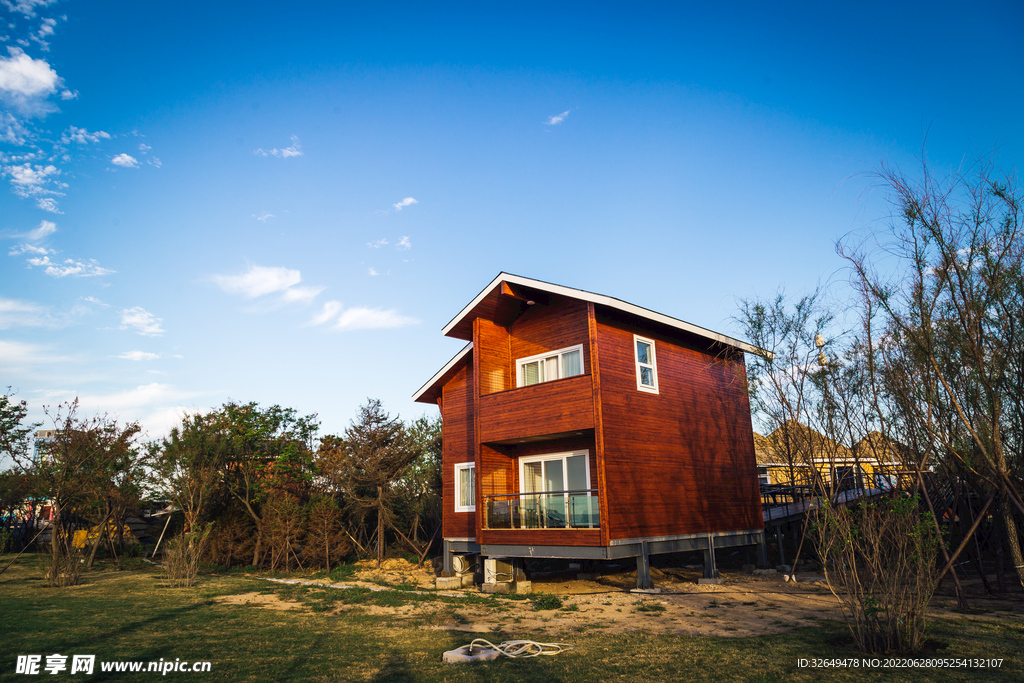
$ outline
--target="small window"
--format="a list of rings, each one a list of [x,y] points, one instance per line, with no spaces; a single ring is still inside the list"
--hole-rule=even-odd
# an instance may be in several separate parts
[[[760,485],[770,485],[770,478],[769,471],[767,467],[758,467],[758,477]]]
[[[582,345],[571,347],[517,360],[517,387],[522,387],[562,378],[566,378],[583,374]]]
[[[455,465],[455,512],[475,512],[475,463],[460,463]]]
[[[637,376],[637,390],[653,393],[658,393],[658,387],[655,350],[655,341],[634,335],[635,353]]]

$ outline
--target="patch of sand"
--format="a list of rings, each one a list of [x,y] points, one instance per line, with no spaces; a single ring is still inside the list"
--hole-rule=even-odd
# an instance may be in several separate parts
[[[222,604],[241,605],[251,605],[280,611],[301,610],[305,608],[303,604],[296,601],[282,599],[275,594],[270,594],[254,592],[218,597],[216,601]]]

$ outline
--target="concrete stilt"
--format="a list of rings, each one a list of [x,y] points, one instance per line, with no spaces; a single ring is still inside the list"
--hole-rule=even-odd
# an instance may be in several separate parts
[[[704,551],[704,579],[715,579],[719,577],[715,559],[715,555],[713,539],[709,533],[708,538],[708,547]]]
[[[641,554],[637,556],[637,577],[636,588],[642,590],[650,590],[655,588],[650,573],[648,544],[645,540],[642,544],[642,550]]]
[[[784,565],[786,564],[784,547],[783,538],[781,530],[781,525],[777,525],[775,528],[776,537],[780,556],[780,564]]]
[[[767,554],[765,533],[762,531],[760,535],[760,540],[757,546],[757,564],[759,569],[765,569],[769,567],[768,562]]]
[[[453,559],[453,555],[450,542],[444,539],[443,544],[443,558],[442,577],[449,577],[454,576]]]

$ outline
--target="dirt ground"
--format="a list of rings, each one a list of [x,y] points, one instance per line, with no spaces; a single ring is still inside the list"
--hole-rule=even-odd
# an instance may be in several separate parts
[[[459,604],[423,601],[388,607],[372,605],[340,605],[334,613],[357,611],[426,629],[500,633],[509,637],[525,633],[556,635],[589,632],[616,634],[632,632],[747,637],[775,633],[813,624],[819,620],[843,620],[837,601],[819,575],[798,572],[796,583],[784,581],[781,575],[754,576],[738,571],[723,571],[720,585],[697,585],[700,569],[651,569],[658,593],[634,593],[636,572],[605,568],[598,580],[578,580],[576,570],[535,572],[532,577],[533,595],[552,594],[563,600],[561,609],[537,610],[531,600],[498,600],[488,604]],[[434,588],[435,569],[417,566],[401,559],[391,559],[378,569],[373,561],[361,562],[354,577],[341,583],[380,590],[388,585],[429,590]],[[941,594],[933,600],[931,616],[956,616],[980,620],[1012,618],[1024,624],[1022,596],[998,597],[972,595],[970,612],[958,611],[955,599]],[[222,602],[288,610],[307,609],[301,603],[280,599],[277,595],[256,592],[225,597]],[[450,596],[481,595],[478,587],[443,592]],[[332,583],[328,578],[303,583]]]

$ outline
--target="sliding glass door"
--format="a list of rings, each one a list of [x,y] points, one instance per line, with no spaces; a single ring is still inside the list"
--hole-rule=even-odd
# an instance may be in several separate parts
[[[524,526],[536,528],[597,527],[597,498],[591,495],[588,451],[571,452],[522,457],[520,461],[521,502]]]

